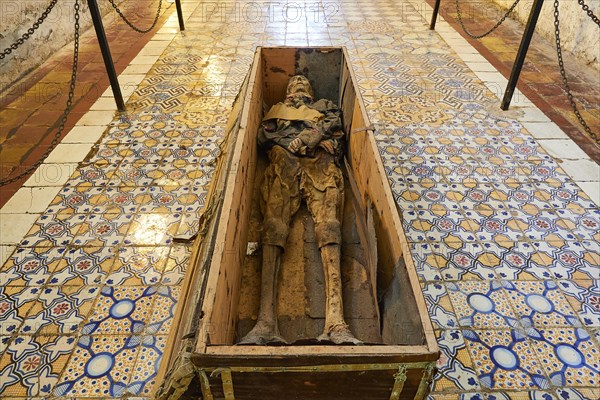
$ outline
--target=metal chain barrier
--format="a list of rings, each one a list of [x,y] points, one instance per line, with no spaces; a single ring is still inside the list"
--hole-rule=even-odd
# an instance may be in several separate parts
[[[460,24],[464,32],[470,37],[474,39],[480,39],[487,36],[493,32],[501,25],[517,6],[520,0],[515,0],[515,1],[508,10],[502,17],[491,29],[486,32],[482,34],[478,35],[473,34],[467,30],[463,21],[460,7],[459,0],[455,0],[456,5],[457,17]]]
[[[162,0],[159,0],[159,3],[156,15],[152,24],[148,29],[143,30],[135,26],[127,19],[119,8],[113,0],[108,0],[117,13],[130,28],[139,33],[147,33],[151,31],[155,27],[157,22],[160,15],[162,4]]]
[[[45,20],[56,4],[58,0],[52,0],[48,7],[46,9],[33,25],[24,34],[1,53],[0,54],[0,60],[4,59],[7,55],[11,54],[13,50],[15,50],[27,40],[39,27]]]
[[[599,137],[594,133],[593,133],[588,125],[581,115],[576,104],[568,83],[562,53],[559,23],[559,0],[554,0],[554,20],[556,43],[557,54],[560,70],[560,72],[565,90],[573,111],[579,122],[587,133],[597,142],[599,142]]]
[[[17,181],[21,179],[39,167],[56,146],[59,142],[62,133],[64,129],[69,114],[72,108],[77,72],[79,52],[79,46],[80,26],[79,22],[80,16],[80,7],[79,0],[75,0],[74,7],[75,28],[72,73],[71,77],[67,102],[59,127],[49,147],[39,159],[32,165],[14,177],[0,180],[0,186],[4,186]]]
[[[578,0],[578,2],[581,6],[582,8],[593,21],[595,23],[599,26],[600,26],[600,20],[593,12],[589,7],[587,4],[585,4],[584,0]]]

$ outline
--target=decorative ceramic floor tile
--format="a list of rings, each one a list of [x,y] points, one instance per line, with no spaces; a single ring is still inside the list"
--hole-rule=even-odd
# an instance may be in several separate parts
[[[542,366],[530,344],[524,331],[517,329],[513,330],[463,330],[462,332],[470,352],[479,381],[483,387],[494,389],[524,390],[537,388],[546,389],[550,387],[550,383],[543,371]]]
[[[138,214],[134,220],[124,242],[125,245],[145,246],[158,245],[168,245],[172,243],[172,238],[176,235],[178,227],[181,221],[182,215],[177,213],[173,214],[165,214],[153,213],[151,214]]]
[[[134,365],[132,376],[127,388],[128,393],[138,396],[151,397],[156,385],[156,377],[163,352],[165,350],[168,337],[164,335],[158,335],[154,336],[142,336],[137,359]]]
[[[156,298],[165,294],[158,292],[159,288],[153,286],[147,287],[132,287],[122,286],[118,287],[108,286],[104,286],[101,291],[94,305],[94,313],[90,317],[88,321],[82,329],[81,332],[87,335],[128,334],[138,334],[142,332],[145,326],[149,324],[150,319],[155,311],[152,307]]]
[[[80,329],[87,317],[91,311],[96,298],[100,292],[100,287],[96,286],[50,286],[41,289],[39,296],[30,308],[19,330],[21,334],[66,334],[73,333]]]
[[[436,332],[441,352],[441,356],[437,363],[438,372],[434,386],[434,391],[456,391],[457,389],[462,392],[480,390],[480,385],[476,374],[461,331],[459,330],[445,330]]]
[[[117,286],[144,286],[156,284],[160,282],[170,249],[167,247],[123,247],[117,250],[117,257],[113,266],[111,274],[107,277],[106,284]]]
[[[67,362],[76,343],[76,338],[69,336],[17,336],[10,344],[0,359],[0,391],[3,397],[20,397],[49,396]]]
[[[71,357],[58,383],[53,389],[52,393],[56,396],[99,397],[119,397],[125,394],[132,375],[139,348],[141,336],[108,335],[100,336],[89,336],[85,335],[79,337]]]
[[[53,248],[41,248],[37,249],[27,248],[17,248],[15,251],[0,269],[0,286],[8,285],[15,286],[22,286],[26,285],[37,286],[42,286],[47,282],[53,272],[64,256],[67,250],[65,247],[55,247]]]
[[[84,214],[43,214],[35,223],[21,242],[19,246],[28,247],[53,247],[66,246],[72,243],[73,239],[83,227],[87,216]]]
[[[507,296],[521,324],[524,328],[533,327],[537,328],[573,326],[578,327],[582,325],[579,319],[571,307],[567,299],[554,281],[513,281],[506,285]]]
[[[0,269],[0,397],[151,397],[192,248],[178,241],[194,233],[207,195],[231,106],[252,61],[255,45],[345,45],[349,52],[403,224],[441,351],[431,399],[455,400],[557,399],[598,399],[600,317],[600,212],[592,200],[567,176],[559,164],[534,139],[517,117],[525,112],[515,108],[500,112],[497,99],[478,76],[455,54],[437,32],[429,31],[420,13],[409,4],[363,1],[325,4],[318,21],[304,15],[297,20],[229,21],[233,15],[203,15],[203,6],[190,13],[185,37],[166,31],[155,36],[160,47],[148,47],[130,67],[131,95],[126,112],[115,114],[108,127],[92,128],[101,136],[84,163],[68,168],[69,179],[37,222],[25,214],[27,234]],[[55,186],[65,181],[44,175],[43,181]],[[102,106],[85,118],[108,115]],[[536,109],[527,119],[545,117]],[[471,60],[481,61],[470,48]],[[488,72],[488,64],[475,67]]]
[[[161,281],[162,285],[177,286],[181,284],[183,280],[186,269],[188,265],[191,252],[191,247],[184,245],[173,245],[171,248]]]
[[[532,330],[528,332],[532,345],[553,385],[559,387],[563,386],[572,387],[598,387],[600,378],[600,350],[597,343],[593,340],[585,329],[579,328],[551,328],[549,329]]]
[[[60,263],[55,267],[50,278],[47,283],[50,286],[73,286],[96,285],[103,284],[113,268],[115,252],[114,248],[92,247],[74,247],[68,249]]]
[[[462,281],[460,282],[450,282],[446,284],[449,296],[455,309],[458,321],[461,326],[466,327],[497,329],[502,329],[508,327],[517,328],[518,322],[507,296],[507,291],[512,288],[512,283],[504,281],[472,281],[468,282]]]

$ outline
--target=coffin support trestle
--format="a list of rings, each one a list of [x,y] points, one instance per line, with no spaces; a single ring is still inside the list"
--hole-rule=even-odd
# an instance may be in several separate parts
[[[346,364],[326,365],[283,367],[261,367],[255,366],[237,367],[200,368],[195,369],[200,378],[202,393],[205,400],[212,400],[216,397],[212,394],[209,378],[220,378],[223,391],[224,400],[235,400],[235,396],[233,386],[233,373],[281,373],[288,374],[350,372],[377,371],[395,370],[399,371],[393,375],[394,382],[390,398],[390,400],[399,400],[405,383],[407,379],[407,372],[412,369],[417,370],[423,370],[422,376],[419,386],[419,390],[414,398],[419,399],[425,399],[425,390],[430,380],[434,367],[432,363],[424,362],[418,362],[414,363],[397,363],[375,364]]]

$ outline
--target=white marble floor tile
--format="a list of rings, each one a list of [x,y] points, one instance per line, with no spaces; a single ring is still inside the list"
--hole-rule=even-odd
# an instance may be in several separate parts
[[[60,143],[88,143],[93,144],[97,142],[100,138],[104,132],[106,128],[103,126],[83,126],[75,125],[67,135]],[[104,98],[111,101],[112,101],[114,105],[114,100],[112,99]]]
[[[17,246],[5,245],[0,245],[0,266],[2,266],[14,251],[16,247]]]
[[[586,153],[574,142],[570,139],[549,139],[547,140],[538,140],[538,143],[552,156],[557,159],[589,159]]]
[[[117,110],[117,107],[115,102],[114,99],[104,97],[100,97],[91,107],[90,110],[99,111],[113,111],[113,112]]]
[[[115,111],[88,111],[77,123],[77,125],[92,125],[107,126],[111,122],[114,117]]]
[[[77,163],[48,164],[44,163],[39,167],[29,179],[25,182],[24,186],[28,187],[41,186],[57,186],[62,187],[77,168]]]
[[[4,206],[0,210],[0,214],[9,214],[35,213],[40,214],[44,212],[50,203],[61,189],[59,186],[49,186],[47,187],[23,187],[16,192]]]
[[[18,244],[29,230],[40,215],[34,214],[0,214],[0,244],[5,245]]]
[[[596,205],[600,207],[600,182],[595,181],[597,182],[576,182],[579,187],[592,199]]]
[[[588,159],[581,159],[579,160],[563,160],[560,165],[570,177],[574,180],[578,182],[596,182],[600,181],[600,166],[593,161]]]
[[[555,123],[551,122],[547,123],[541,122],[526,122],[522,124],[532,136],[537,139],[567,139],[568,137]]]
[[[89,153],[91,149],[92,145],[91,143],[61,143],[54,149],[46,159],[45,163],[49,164],[54,163],[77,163],[83,161],[84,159]]]

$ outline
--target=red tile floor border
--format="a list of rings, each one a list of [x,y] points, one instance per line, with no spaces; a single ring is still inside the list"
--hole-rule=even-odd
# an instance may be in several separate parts
[[[535,33],[529,48],[517,88],[524,94],[549,118],[555,123],[595,161],[600,164],[600,144],[588,135],[576,119],[562,85],[554,44],[550,42],[539,34]],[[455,0],[442,0],[439,14],[506,78],[509,78],[525,27],[520,23],[509,18],[495,31],[488,36],[479,40],[471,39],[464,31],[457,20]],[[563,49],[563,55],[570,87],[580,111],[593,132],[600,136],[600,73]],[[470,32],[477,35],[487,31],[498,21],[505,11],[493,4],[477,2],[475,7],[465,0],[462,11],[464,24]],[[429,5],[434,6],[436,0],[426,0]]]
[[[0,177],[13,176],[37,161],[50,145],[60,123],[67,100],[73,55],[73,44],[68,44],[39,67],[4,91],[0,97]],[[110,85],[94,29],[90,27],[80,38],[79,62],[73,107],[61,136],[61,140]],[[141,34],[132,30],[116,14],[113,18],[104,17],[105,29],[116,71],[119,75],[161,27],[175,10],[175,4],[163,2],[163,11],[155,27],[149,33]],[[0,187],[0,206],[1,208],[29,177],[27,176],[14,183]],[[156,1],[146,6],[148,10],[148,17],[136,19],[135,24],[141,27],[150,26],[154,18],[150,10],[156,10]],[[128,16],[126,7],[122,12]]]

